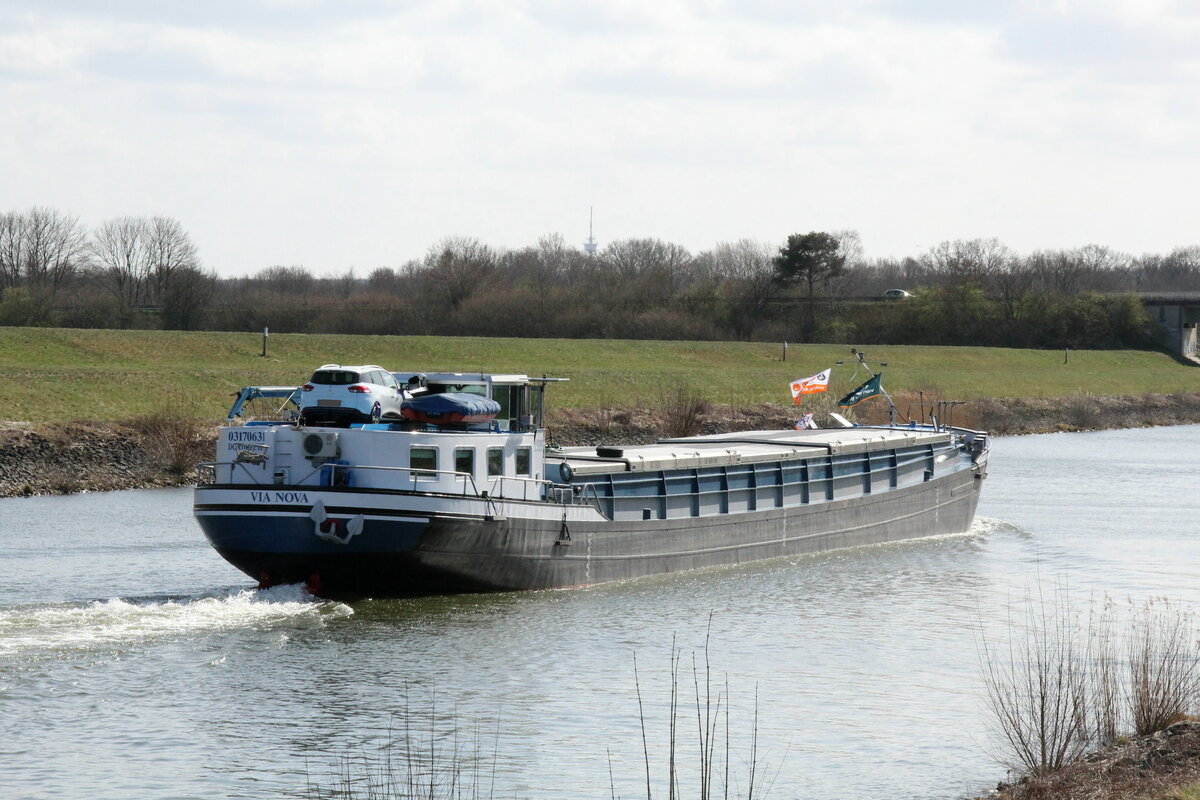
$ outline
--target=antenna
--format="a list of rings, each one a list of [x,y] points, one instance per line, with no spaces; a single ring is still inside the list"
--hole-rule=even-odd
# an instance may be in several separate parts
[[[583,246],[589,256],[594,255],[598,247],[598,244],[594,238],[593,233],[593,208],[589,206],[589,236]]]

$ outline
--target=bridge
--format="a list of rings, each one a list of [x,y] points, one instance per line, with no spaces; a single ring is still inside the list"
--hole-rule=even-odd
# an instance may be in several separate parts
[[[1200,362],[1197,352],[1197,326],[1200,322],[1200,292],[1143,292],[1138,295],[1151,318],[1160,326],[1163,343],[1173,351],[1186,358]]]

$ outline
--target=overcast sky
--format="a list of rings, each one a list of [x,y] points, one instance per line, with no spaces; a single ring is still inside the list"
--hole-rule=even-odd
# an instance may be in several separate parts
[[[1200,243],[1200,4],[1136,0],[997,2],[965,0],[807,0],[543,2],[208,0],[204,2],[0,0],[0,212],[44,205],[74,213],[89,227],[121,214],[176,217],[192,235],[206,264],[225,276],[249,273],[273,264],[303,264],[319,274],[402,265],[448,235],[469,235],[499,247],[520,247],[552,232],[582,244],[593,205],[597,240],[654,236],[700,251],[744,236],[778,243],[795,231],[856,229],[870,257],[915,255],[943,240],[995,236],[1019,251],[1098,243],[1136,254]]]

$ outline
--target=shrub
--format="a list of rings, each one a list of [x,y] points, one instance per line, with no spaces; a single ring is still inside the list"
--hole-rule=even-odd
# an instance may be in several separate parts
[[[678,386],[664,397],[662,401],[664,424],[668,437],[679,438],[694,436],[701,432],[704,414],[709,410],[709,404],[695,387],[687,386]]]
[[[146,467],[152,470],[178,476],[187,475],[201,461],[210,455],[209,424],[195,413],[190,413],[177,404],[153,413],[136,417],[128,422],[126,426],[141,434]]]
[[[1034,775],[1042,775],[1078,760],[1086,751],[1090,741],[1087,719],[1087,673],[1075,632],[1062,596],[1050,604],[1034,603],[1027,597],[1023,627],[1010,623],[1007,648],[997,650],[985,640],[981,646],[986,702],[1007,752],[1008,767]]]
[[[1130,686],[1131,709],[1135,732],[1140,736],[1153,733],[1185,718],[1189,712],[1194,711],[1200,696],[1200,646],[1197,642],[1194,616],[1168,605],[1151,603],[1146,605],[1134,622],[1129,648]]]

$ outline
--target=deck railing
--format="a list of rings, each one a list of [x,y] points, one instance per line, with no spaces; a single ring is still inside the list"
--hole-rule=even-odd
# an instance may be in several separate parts
[[[329,486],[346,485],[337,481],[337,472],[342,471],[348,472],[369,471],[399,473],[409,473],[408,482],[414,489],[420,486],[424,476],[452,476],[462,495],[495,501],[516,500],[539,502],[553,502],[572,505],[592,505],[602,513],[600,498],[594,485],[589,483],[575,487],[554,483],[550,480],[521,476],[498,475],[490,477],[488,491],[481,491],[470,473],[423,468],[341,464],[327,462],[317,466],[298,480],[289,480],[287,485],[311,485],[306,483],[327,469],[330,473],[328,481],[321,484]],[[236,460],[200,463],[197,467],[197,482],[201,485],[217,484],[217,468],[230,467],[230,482],[236,482],[240,470],[245,473],[249,483],[260,485],[274,485],[274,475],[260,474],[264,466],[258,461]],[[506,484],[520,483],[520,493],[506,494]]]

